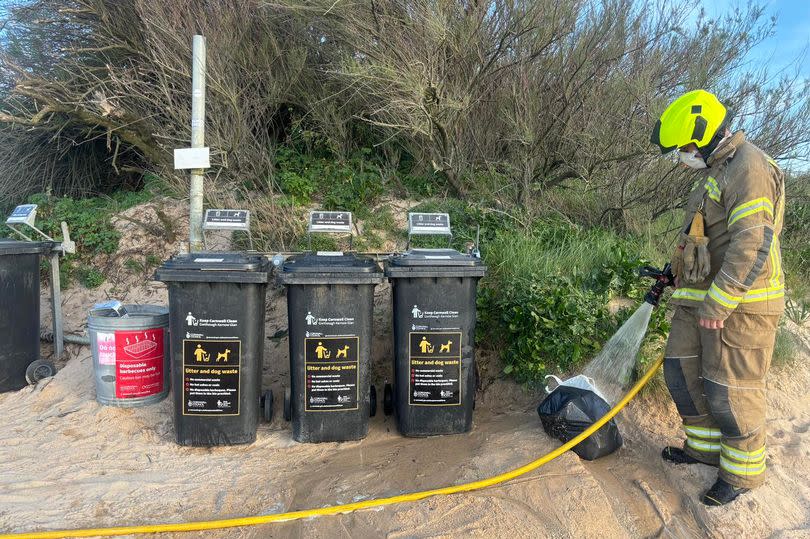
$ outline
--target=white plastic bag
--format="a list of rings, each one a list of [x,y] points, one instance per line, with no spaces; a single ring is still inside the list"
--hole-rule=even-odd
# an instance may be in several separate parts
[[[555,375],[549,375],[545,376],[545,380],[552,379],[557,383],[551,389],[548,384],[545,387],[546,394],[550,394],[555,389],[560,386],[565,386],[574,387],[585,390],[591,391],[607,402],[609,402],[598,389],[593,379],[581,374],[563,381]]]

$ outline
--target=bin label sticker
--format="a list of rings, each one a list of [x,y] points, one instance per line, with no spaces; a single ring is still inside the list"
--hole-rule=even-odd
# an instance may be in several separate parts
[[[304,318],[304,320],[307,326],[324,326],[328,327],[341,326],[354,326],[356,320],[354,317],[340,316],[319,316],[319,313],[314,313],[309,310]]]
[[[409,404],[416,406],[452,406],[461,404],[460,380],[461,376],[461,352],[462,332],[409,332]]]
[[[159,328],[135,331],[116,331],[112,352],[114,359],[116,376],[115,387],[116,398],[138,398],[147,397],[161,393],[164,389],[164,328]],[[99,340],[99,361],[101,364],[101,352],[102,344]],[[105,344],[105,349],[110,345]],[[109,356],[105,359],[109,362]]]
[[[115,334],[107,332],[97,332],[96,335],[98,361],[100,365],[115,365],[116,348],[115,343]]]
[[[305,356],[305,412],[312,412],[357,410],[359,405],[359,389],[358,385],[359,363],[359,336],[349,337],[327,337],[305,338],[304,344]]]
[[[460,312],[456,310],[444,310],[438,311],[426,309],[415,303],[410,311],[413,319],[421,319],[425,318],[434,319],[448,319],[459,318]]]
[[[241,348],[241,340],[193,340],[185,339],[183,343],[183,415],[230,416],[239,415]]]

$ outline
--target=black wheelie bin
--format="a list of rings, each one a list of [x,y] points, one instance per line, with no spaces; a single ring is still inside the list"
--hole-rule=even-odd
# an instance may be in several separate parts
[[[213,446],[251,443],[255,441],[261,406],[272,403],[272,394],[260,395],[265,331],[265,302],[269,271],[269,261],[259,254],[229,253],[197,253],[178,255],[168,260],[156,271],[155,279],[167,283],[169,294],[170,318],[171,380],[173,389],[175,433],[177,444],[192,446]]]
[[[283,264],[280,279],[287,289],[291,385],[285,394],[285,418],[292,421],[292,436],[298,442],[318,442],[356,440],[366,437],[369,417],[376,413],[376,391],[369,381],[370,367],[374,289],[383,279],[382,270],[373,259],[349,253],[327,252],[323,253],[307,253],[292,257]]]
[[[394,342],[394,386],[385,386],[385,413],[395,412],[399,431],[406,436],[426,436],[467,432],[471,429],[476,385],[475,353],[476,292],[478,280],[486,274],[486,268],[479,258],[450,249],[412,249],[394,256],[387,263],[385,272],[392,285]]]
[[[50,253],[54,246],[53,242],[32,242],[1,239],[0,244],[0,392],[13,391],[28,385],[26,374],[29,367],[35,368],[39,362],[40,342],[40,261],[42,255]]]

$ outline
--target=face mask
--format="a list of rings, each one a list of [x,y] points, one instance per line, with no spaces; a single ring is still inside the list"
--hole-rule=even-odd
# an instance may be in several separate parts
[[[690,152],[685,152],[678,150],[678,158],[681,163],[691,168],[696,169],[702,169],[707,168],[705,161],[699,155],[698,151]]]

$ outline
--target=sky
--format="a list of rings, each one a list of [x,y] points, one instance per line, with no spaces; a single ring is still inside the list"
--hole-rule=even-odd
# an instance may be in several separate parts
[[[777,66],[781,67],[793,60],[804,51],[810,47],[810,0],[759,0],[758,3],[763,4],[767,16],[774,15],[777,19],[775,35],[757,47],[752,53],[752,60],[770,61]],[[709,16],[725,13],[737,7],[743,7],[748,3],[744,0],[702,0]],[[810,78],[810,54],[806,54],[799,67],[805,77]]]

